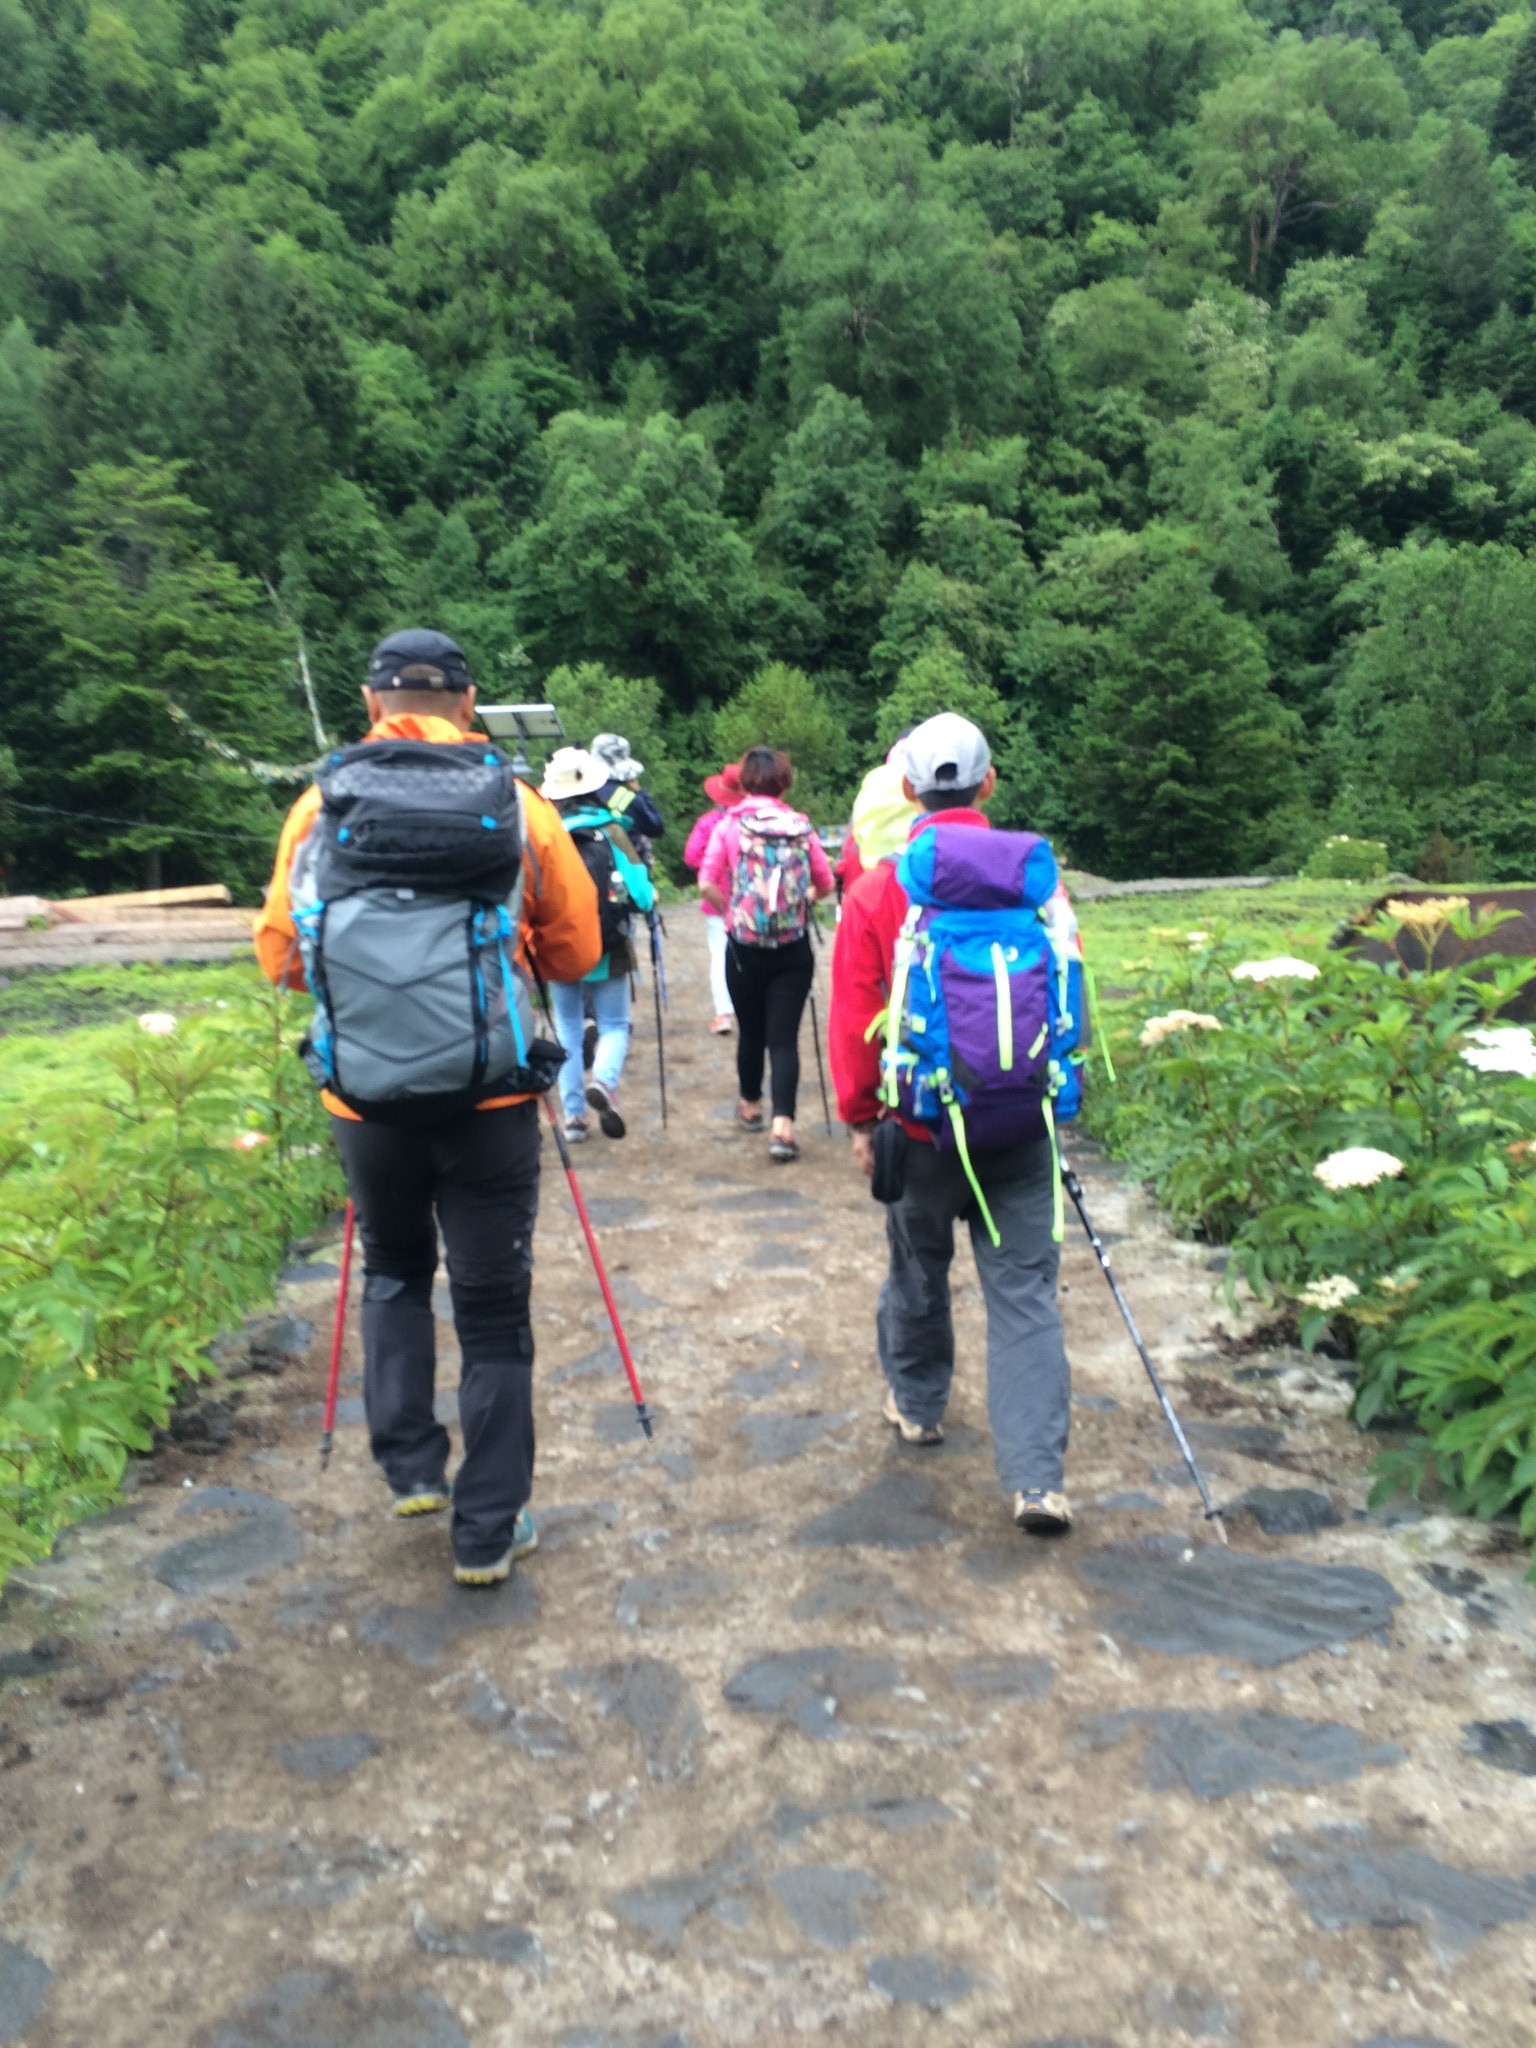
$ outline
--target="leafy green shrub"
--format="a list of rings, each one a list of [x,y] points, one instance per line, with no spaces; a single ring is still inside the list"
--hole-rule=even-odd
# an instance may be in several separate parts
[[[333,1202],[339,1186],[323,1113],[291,1051],[290,1004],[280,995],[255,993],[216,1017],[124,1025],[109,1035],[91,1100],[57,1096],[0,1115],[0,1572],[47,1549],[53,1529],[111,1500],[132,1450],[145,1449],[170,1410],[179,1383],[208,1370],[200,1347],[268,1294],[285,1243]]]
[[[1324,839],[1303,866],[1303,878],[1316,880],[1369,881],[1384,877],[1388,871],[1388,850],[1385,841],[1359,838],[1338,834]]]
[[[1150,977],[1157,1014],[1146,1016],[1119,1090],[1100,1115],[1110,1142],[1153,1180],[1181,1223],[1234,1246],[1229,1277],[1294,1310],[1307,1345],[1331,1330],[1358,1362],[1357,1419],[1414,1421],[1420,1434],[1382,1461],[1383,1483],[1421,1486],[1433,1476],[1454,1505],[1487,1517],[1519,1508],[1523,1533],[1536,1538],[1536,1325],[1527,1283],[1536,1263],[1536,1042],[1525,1028],[1495,1024],[1496,1013],[1536,974],[1536,962],[1485,957],[1475,967],[1409,974],[1345,954],[1244,962],[1216,935],[1169,935],[1175,947]],[[1472,933],[1464,898],[1395,906],[1382,934],[1406,920],[1432,945],[1437,926]]]

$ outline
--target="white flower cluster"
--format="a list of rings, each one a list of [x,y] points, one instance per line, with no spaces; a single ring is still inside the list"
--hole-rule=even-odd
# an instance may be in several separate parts
[[[1348,1275],[1336,1274],[1317,1279],[1301,1290],[1297,1298],[1302,1305],[1331,1312],[1340,1308],[1361,1292],[1355,1282]]]
[[[1305,960],[1290,956],[1277,956],[1269,959],[1239,963],[1231,971],[1234,979],[1251,981],[1260,985],[1273,981],[1292,979],[1310,981],[1318,977],[1320,970],[1316,965]]]
[[[1213,1015],[1181,1009],[1177,1009],[1148,1019],[1138,1037],[1142,1047],[1155,1047],[1172,1034],[1186,1030],[1219,1031],[1223,1028],[1219,1019]]]
[[[1190,950],[1199,950],[1209,943],[1210,933],[1204,930],[1191,930],[1186,935],[1186,940]]]
[[[1324,1186],[1334,1190],[1371,1186],[1383,1179],[1399,1176],[1404,1170],[1404,1162],[1389,1152],[1371,1147],[1353,1147],[1334,1152],[1314,1166],[1313,1174]]]
[[[1382,1292],[1390,1296],[1408,1295],[1421,1285],[1419,1276],[1404,1269],[1381,1277],[1378,1284]]]
[[[1469,1044],[1462,1054],[1463,1061],[1474,1069],[1489,1073],[1512,1073],[1527,1079],[1536,1079],[1536,1040],[1528,1027],[1516,1025],[1477,1028],[1466,1034]]]
[[[137,1021],[140,1028],[150,1035],[158,1037],[168,1037],[174,1033],[177,1020],[172,1013],[160,1011],[152,1011],[139,1015]]]

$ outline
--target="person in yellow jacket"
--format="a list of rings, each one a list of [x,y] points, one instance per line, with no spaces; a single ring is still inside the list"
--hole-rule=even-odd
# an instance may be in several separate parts
[[[472,732],[475,692],[463,651],[443,634],[410,628],[375,648],[363,693],[370,723],[364,746],[334,754],[285,822],[255,941],[261,970],[277,985],[303,986],[307,962],[322,985],[347,939],[346,916],[370,898],[362,883],[315,902],[317,863],[339,873],[350,826],[337,826],[370,770],[398,760],[409,774],[460,767],[419,751],[479,744],[461,765],[503,790],[505,815],[471,819],[522,868],[484,939],[485,978],[474,1055],[475,1089],[372,1110],[343,1079],[405,1053],[430,1006],[432,973],[410,973],[408,924],[374,917],[386,940],[381,974],[352,976],[369,1009],[363,1027],[347,1012],[357,1058],[325,1067],[322,1095],[356,1210],[364,1256],[364,1394],[372,1451],[394,1493],[393,1513],[408,1517],[451,1508],[456,1579],[468,1585],[494,1585],[537,1540],[528,1508],[534,1465],[530,1296],[540,1148],[537,1092],[518,1083],[545,1078],[525,1056],[532,1041],[525,980],[579,981],[600,959],[601,937],[595,886],[553,806],[527,785],[513,784],[503,758]],[[464,1451],[450,1496],[446,1482],[449,1436],[434,1415],[435,1354],[432,1291],[441,1229],[462,1361],[458,1404]],[[317,1003],[316,1037],[342,1031],[338,989]],[[418,908],[411,889],[374,890],[388,913]],[[449,900],[447,929],[462,933],[465,909]],[[460,971],[443,981],[461,993],[475,978]],[[505,1049],[500,1065],[483,1055],[493,1040]]]

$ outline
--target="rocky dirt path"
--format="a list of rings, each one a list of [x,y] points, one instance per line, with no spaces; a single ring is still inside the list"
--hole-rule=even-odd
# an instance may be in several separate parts
[[[653,1045],[637,1044],[629,1097],[637,1134],[580,1156],[660,1427],[653,1451],[637,1435],[556,1163],[549,1157],[536,1265],[542,1550],[501,1592],[456,1593],[441,1525],[391,1522],[361,1434],[355,1352],[336,1464],[322,1480],[314,1457],[325,1342],[237,1381],[236,1433],[213,1457],[169,1449],[121,1511],[66,1535],[51,1563],[16,1580],[0,1613],[0,2038],[47,2048],[651,2048],[839,2040],[1158,2048],[1200,2040],[1261,2048],[1535,2044],[1536,1797],[1531,1719],[1536,1605],[1512,1557],[1463,1524],[1363,1516],[1365,1446],[1340,1419],[1341,1386],[1285,1354],[1222,1359],[1207,1256],[1172,1240],[1147,1199],[1079,1147],[1094,1208],[1225,1501],[1258,1486],[1265,1521],[1302,1525],[1287,1535],[1237,1517],[1230,1554],[1212,1548],[1099,1277],[1072,1242],[1065,1301],[1077,1389],[1070,1485],[1083,1513],[1070,1542],[1044,1545],[1013,1532],[989,1464],[974,1280],[959,1290],[964,1363],[941,1452],[899,1451],[878,1422],[871,1314],[882,1255],[881,1215],[809,1118],[803,1166],[782,1172],[729,1123],[729,1049],[707,1038],[696,920],[673,914],[672,1133],[652,1129]],[[283,1308],[323,1326],[334,1273],[324,1249],[283,1288]]]

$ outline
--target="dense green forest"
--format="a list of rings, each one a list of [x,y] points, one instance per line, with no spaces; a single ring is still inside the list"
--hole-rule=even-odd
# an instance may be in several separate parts
[[[295,767],[360,725],[356,689],[371,640],[404,621],[455,632],[491,696],[553,692],[583,739],[588,720],[626,729],[679,807],[693,772],[758,736],[792,746],[811,807],[831,813],[882,742],[941,704],[972,712],[995,736],[1008,814],[1054,831],[1077,860],[1112,874],[1296,867],[1328,832],[1375,836],[1429,877],[1528,875],[1536,847],[1536,20],[1496,0],[707,0],[0,0],[0,853],[10,888],[101,888],[216,876],[259,887]]]

